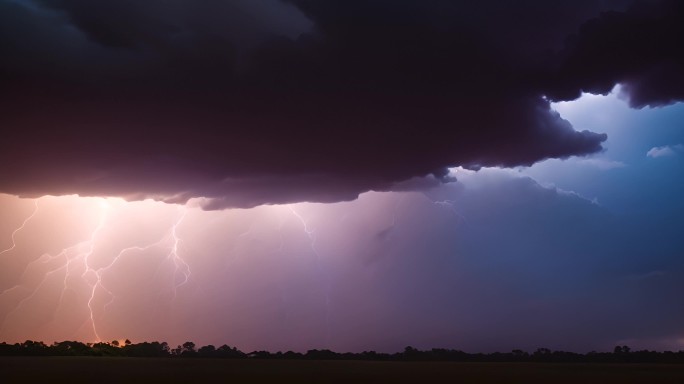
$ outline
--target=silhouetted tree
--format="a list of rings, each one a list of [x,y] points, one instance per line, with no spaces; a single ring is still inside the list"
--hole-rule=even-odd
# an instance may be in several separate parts
[[[217,349],[216,352],[217,357],[226,358],[246,358],[247,356],[246,354],[234,347],[228,347],[230,346],[224,344]]]
[[[28,340],[22,343],[8,344],[0,341],[0,355],[45,356],[49,355],[72,356],[119,356],[142,357],[166,357],[170,356],[226,358],[283,359],[336,360],[379,360],[412,361],[462,361],[495,362],[520,361],[605,363],[613,362],[624,363],[642,362],[647,363],[677,363],[684,364],[684,351],[674,352],[660,352],[644,350],[634,352],[627,346],[616,346],[612,352],[591,352],[584,354],[560,351],[552,351],[546,348],[539,348],[531,355],[523,350],[514,350],[508,353],[497,352],[486,354],[482,353],[470,354],[459,350],[435,349],[424,351],[408,346],[403,351],[392,354],[365,351],[361,353],[339,353],[326,349],[322,350],[312,349],[304,354],[290,351],[273,353],[266,351],[255,351],[248,354],[225,344],[217,348],[212,345],[207,345],[197,349],[195,343],[188,341],[171,350],[166,342],[144,342],[133,344],[127,339],[122,346],[115,341],[109,343],[103,342],[85,344],[77,341],[54,342],[50,347],[41,342]]]
[[[5,342],[1,342],[0,345],[0,356],[3,356],[18,355],[18,349],[17,344],[13,345],[8,344]]]
[[[288,351],[283,354],[283,358],[286,359],[300,359],[304,356],[300,353],[297,353],[292,351]]]
[[[417,359],[419,352],[417,349],[411,346],[406,346],[404,349],[403,355],[404,359],[409,360],[413,360]]]
[[[155,341],[156,342],[144,342],[136,344],[132,344],[126,345],[123,349],[125,355],[133,357],[162,357],[169,356],[169,348],[167,343],[165,342],[160,343]]]
[[[48,350],[48,346],[42,342],[38,341],[27,340],[21,344],[21,353],[25,355],[34,356],[39,356],[47,354]]]
[[[271,357],[271,353],[267,351],[252,351],[254,352],[250,352],[247,356],[251,358],[260,359],[266,359]]]
[[[338,354],[332,351],[327,349],[321,350],[314,349],[308,351],[305,355],[306,359],[323,360],[334,360],[339,358]]]
[[[198,349],[198,355],[202,357],[216,357],[216,350],[215,346],[211,345],[207,345]]]
[[[171,352],[175,355],[183,357],[193,357],[197,356],[197,352],[195,348],[195,343],[188,341],[178,346]]]
[[[120,356],[122,353],[121,349],[115,346],[110,343],[100,342],[101,343],[96,343],[90,346],[91,354],[97,356]]]
[[[524,361],[528,360],[529,356],[530,355],[526,352],[519,349],[515,349],[511,351],[511,357],[513,361]]]
[[[61,342],[55,342],[51,349],[59,355],[72,356],[83,356],[92,355],[92,351],[91,347],[83,343],[76,341],[63,341]]]

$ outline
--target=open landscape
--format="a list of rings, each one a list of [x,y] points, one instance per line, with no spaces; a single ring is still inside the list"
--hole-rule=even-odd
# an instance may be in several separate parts
[[[637,384],[684,383],[684,366],[665,364],[621,364],[487,363],[416,362],[334,361],[284,361],[262,360],[187,359],[86,357],[0,357],[0,368],[4,383],[40,382],[99,383],[188,383],[192,382],[221,383],[452,383],[569,383]]]
[[[27,383],[463,383],[684,384],[684,0],[0,0],[0,384]]]

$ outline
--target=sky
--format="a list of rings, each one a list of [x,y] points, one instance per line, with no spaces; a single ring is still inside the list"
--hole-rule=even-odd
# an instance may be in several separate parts
[[[408,345],[421,349],[454,348],[471,352],[545,348],[584,352],[626,344],[635,349],[684,350],[684,241],[678,223],[683,214],[684,100],[683,6],[676,1],[478,2],[243,0],[208,4],[187,1],[93,2],[74,0],[0,0],[0,134],[0,340],[161,341],[235,346],[243,350],[399,351]]]

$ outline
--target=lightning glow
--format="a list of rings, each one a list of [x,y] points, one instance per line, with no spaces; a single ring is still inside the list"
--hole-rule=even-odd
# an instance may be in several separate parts
[[[324,297],[325,315],[325,342],[327,346],[330,338],[331,328],[330,322],[331,306],[330,291],[331,287],[330,278],[326,270],[322,267],[320,254],[316,248],[316,233],[314,229],[310,228],[308,221],[304,219],[304,217],[297,212],[292,205],[288,205],[288,208],[297,219],[301,222],[303,229],[310,241],[310,247],[316,258],[316,265],[319,275],[322,279]]]
[[[265,284],[273,278],[278,310],[287,324],[302,322],[318,329],[315,346],[333,348],[333,284],[341,256],[351,257],[352,244],[339,241],[352,235],[375,243],[375,234],[386,230],[387,223],[381,220],[368,227],[358,225],[358,214],[346,204],[330,206],[302,204],[279,206],[265,206],[249,210],[203,211],[198,207],[149,201],[127,202],[121,199],[67,197],[43,197],[34,201],[36,208],[30,216],[21,218],[21,226],[12,229],[13,245],[4,252],[1,268],[11,267],[18,271],[10,280],[0,280],[0,339],[23,340],[22,334],[32,338],[97,342],[154,335],[163,341],[196,320],[186,311],[189,305],[201,307],[217,297],[225,297],[225,304],[220,300],[213,305],[238,305],[227,320],[230,325],[243,320],[250,324],[257,315],[250,306],[240,308],[241,295],[257,289],[257,296],[265,293]],[[400,198],[373,207],[373,201],[381,196],[374,193],[367,203],[384,216],[392,215],[392,226],[396,225]],[[300,276],[298,283],[287,279],[290,273]],[[253,313],[241,320],[240,311]],[[31,234],[17,235],[27,230]],[[131,328],[140,334],[130,334]]]
[[[320,256],[315,246],[316,241],[315,230],[309,228],[307,220],[304,219],[292,206],[293,205],[288,205],[288,208],[292,213],[302,224],[305,233],[310,240],[310,246],[313,252],[319,260]]]
[[[89,311],[89,317],[96,343],[102,340],[98,333],[92,304],[98,287],[100,287],[112,297],[114,295],[102,285],[102,269],[92,269],[89,263],[89,258],[93,253],[97,234],[103,227],[106,219],[109,206],[106,202],[101,202],[100,206],[102,210],[100,220],[98,225],[94,230],[90,239],[88,242],[89,246],[89,250],[83,257],[83,261],[86,269],[80,277],[85,279],[87,274],[94,274],[96,281],[91,286],[90,298],[89,298],[87,303]],[[116,262],[117,258],[115,258],[110,265],[111,266]]]
[[[447,199],[439,201],[429,199],[433,204],[442,208],[445,209],[455,216],[456,216],[459,221],[467,225],[469,225],[466,218],[456,207],[456,201],[454,200]]]
[[[190,267],[179,254],[180,237],[178,237],[177,230],[183,220],[186,216],[187,212],[184,207],[182,214],[178,220],[173,225],[170,231],[170,236],[172,241],[172,245],[166,259],[171,261],[175,267],[173,276],[174,290],[173,298],[177,298],[177,292],[179,288],[188,283],[191,275]],[[179,273],[183,276],[180,282],[176,283],[176,277]]]
[[[7,321],[24,309],[27,304],[37,298],[39,292],[49,289],[47,284],[54,285],[53,276],[59,275],[61,286],[52,318],[59,312],[69,291],[85,295],[84,305],[87,313],[81,325],[75,330],[74,335],[82,334],[82,330],[89,329],[91,335],[87,339],[97,342],[103,341],[100,329],[100,322],[105,321],[108,308],[117,298],[115,291],[107,286],[104,280],[112,269],[118,266],[129,253],[136,251],[142,255],[149,250],[167,243],[168,251],[158,266],[157,271],[150,279],[156,276],[163,264],[171,265],[173,271],[171,281],[173,295],[172,300],[176,298],[178,290],[189,282],[191,277],[191,267],[180,255],[181,240],[178,229],[187,213],[187,208],[183,206],[178,207],[181,214],[170,225],[167,233],[159,239],[142,245],[138,244],[122,248],[103,264],[94,259],[99,243],[105,240],[105,231],[113,225],[111,217],[119,209],[125,205],[122,201],[98,198],[96,207],[98,219],[95,226],[90,229],[88,237],[65,247],[56,254],[44,253],[39,257],[27,263],[16,285],[6,288],[0,292],[0,299],[12,300],[8,295],[20,297],[5,313],[0,324],[0,338],[5,334]],[[40,199],[36,199],[34,203],[35,207],[31,215],[24,219],[21,225],[11,233],[12,245],[1,253],[8,257],[17,250],[18,245],[16,235],[27,227],[28,223],[39,215],[38,207]],[[42,276],[37,283],[33,283],[27,274]]]
[[[38,200],[35,200],[34,203],[35,207],[31,214],[23,221],[21,225],[12,232],[11,237],[12,245],[8,248],[2,251],[0,251],[0,255],[2,255],[15,249],[16,247],[16,241],[15,237],[17,233],[24,229],[28,222],[35,216],[38,211]]]

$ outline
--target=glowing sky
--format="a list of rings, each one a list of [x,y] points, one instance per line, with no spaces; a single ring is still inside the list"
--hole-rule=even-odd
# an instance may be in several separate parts
[[[245,350],[302,350],[318,348],[359,351],[369,349],[393,351],[408,345],[486,350],[548,347],[584,351],[625,343],[635,347],[674,349],[682,348],[684,309],[679,293],[684,287],[683,243],[677,221],[684,207],[678,199],[662,200],[662,196],[678,195],[684,187],[678,179],[684,165],[676,144],[684,142],[680,127],[684,112],[680,104],[659,110],[630,111],[614,94],[606,97],[587,96],[575,102],[555,106],[575,123],[585,119],[596,130],[609,132],[608,151],[588,158],[546,162],[515,170],[451,170],[458,181],[420,192],[368,192],[353,202],[264,206],[249,209],[203,211],[193,199],[186,206],[150,201],[127,202],[116,198],[45,197],[33,200],[2,196],[1,283],[2,338],[9,341],[76,339],[90,341],[101,339],[166,340],[173,345],[190,339],[202,344],[229,343]],[[646,155],[651,148],[669,145],[675,153],[658,157]]]
[[[680,222],[684,212],[684,114],[682,5],[675,1],[628,1],[528,2],[522,5],[492,0],[479,5],[435,1],[240,1],[200,4],[184,0],[143,2],[0,0],[0,134],[0,341],[121,340],[230,345],[245,350],[274,350],[398,351],[409,345],[422,349],[445,347],[474,351],[549,348],[584,352],[628,344],[633,348],[684,349],[684,242]]]

